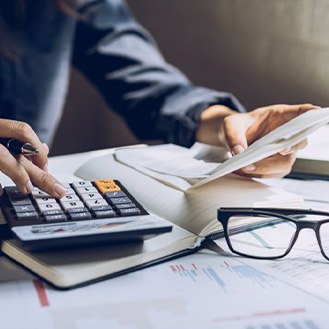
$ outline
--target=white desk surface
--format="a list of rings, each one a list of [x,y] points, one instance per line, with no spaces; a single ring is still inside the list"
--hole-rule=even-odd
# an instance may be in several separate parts
[[[86,329],[125,328],[129,329],[174,328],[196,328],[251,329],[328,329],[329,277],[329,264],[323,262],[317,265],[313,260],[289,260],[267,265],[260,262],[246,262],[239,258],[220,256],[211,252],[204,251],[193,255],[175,260],[86,287],[70,291],[57,291],[43,284],[30,274],[19,268],[4,257],[0,257],[0,329]],[[104,155],[112,150],[102,150],[51,158],[48,170],[61,180],[74,181],[73,171],[92,157]],[[4,185],[11,183],[9,179],[0,174],[0,182]],[[316,181],[312,188],[316,188]]]

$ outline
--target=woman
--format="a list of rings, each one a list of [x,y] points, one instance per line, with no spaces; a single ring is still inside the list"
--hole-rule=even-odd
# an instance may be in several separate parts
[[[22,191],[28,193],[35,185],[56,197],[61,197],[65,190],[46,170],[48,148],[44,143],[51,143],[59,120],[67,89],[69,68],[72,64],[97,88],[111,107],[122,115],[136,135],[141,138],[156,138],[190,147],[196,140],[217,145],[225,145],[235,154],[242,152],[248,145],[271,130],[301,113],[315,107],[309,104],[289,106],[279,105],[257,109],[248,113],[233,95],[195,86],[180,72],[165,62],[149,34],[137,23],[123,0],[14,0],[0,2],[1,23],[0,28],[0,127],[0,137],[13,137],[30,143],[39,148],[40,154],[30,162],[22,156],[12,156],[6,148],[0,145],[0,170],[12,178]],[[305,141],[295,147],[239,171],[242,175],[259,177],[282,176],[289,172],[294,161],[296,151],[306,145]]]

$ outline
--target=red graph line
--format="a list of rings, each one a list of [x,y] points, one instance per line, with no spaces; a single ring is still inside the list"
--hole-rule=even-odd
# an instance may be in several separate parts
[[[49,302],[47,297],[46,290],[43,283],[39,280],[33,280],[33,283],[37,293],[40,304],[42,307],[46,307],[49,306]]]
[[[224,263],[227,267],[231,267],[230,266],[225,260]]]
[[[305,308],[292,308],[294,309],[283,310],[279,310],[268,312],[261,312],[253,313],[248,315],[240,316],[234,316],[230,317],[216,318],[211,321],[213,322],[234,321],[238,320],[242,320],[255,318],[259,318],[266,317],[283,315],[299,313],[304,313],[306,312]]]

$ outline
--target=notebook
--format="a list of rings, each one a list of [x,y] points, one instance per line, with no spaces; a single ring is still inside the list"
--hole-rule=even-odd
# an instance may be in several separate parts
[[[189,176],[191,170],[183,172],[179,167],[179,175],[173,174],[174,165],[170,168],[171,172],[164,172],[163,167],[150,167],[142,162],[136,163],[136,149],[139,153],[148,148],[131,148],[135,155],[129,158],[129,150],[124,149],[125,160],[112,152],[106,155],[91,159],[82,165],[75,173],[78,178],[93,180],[111,177],[120,180],[142,205],[147,210],[163,218],[172,224],[174,231],[150,239],[140,243],[130,243],[123,245],[81,249],[64,252],[29,252],[19,246],[15,240],[8,239],[2,243],[2,251],[9,257],[38,275],[58,288],[65,289],[76,287],[132,271],[176,257],[196,252],[211,240],[221,236],[222,228],[216,218],[218,207],[301,207],[303,201],[301,197],[266,185],[260,181],[236,176],[231,172],[297,143],[314,130],[329,121],[329,108],[307,112],[285,124],[256,142],[240,155],[207,169],[193,177]],[[238,220],[235,224],[236,229],[243,228]],[[195,152],[190,154],[202,154],[202,148]],[[205,153],[209,160],[209,148]],[[169,162],[176,163],[169,156]],[[206,167],[201,163],[202,170]]]
[[[329,148],[328,144],[329,140],[329,125],[325,125],[317,130],[308,137],[308,145],[305,149],[298,153],[296,161],[293,166],[292,171],[289,177],[295,178],[308,179],[320,179],[329,180]]]

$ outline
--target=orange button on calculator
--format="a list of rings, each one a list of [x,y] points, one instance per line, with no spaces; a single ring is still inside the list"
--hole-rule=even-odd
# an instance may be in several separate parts
[[[111,192],[116,192],[121,191],[121,188],[114,182],[115,181],[110,179],[106,179],[104,180],[95,180],[95,184],[101,193],[106,194],[104,193]]]

